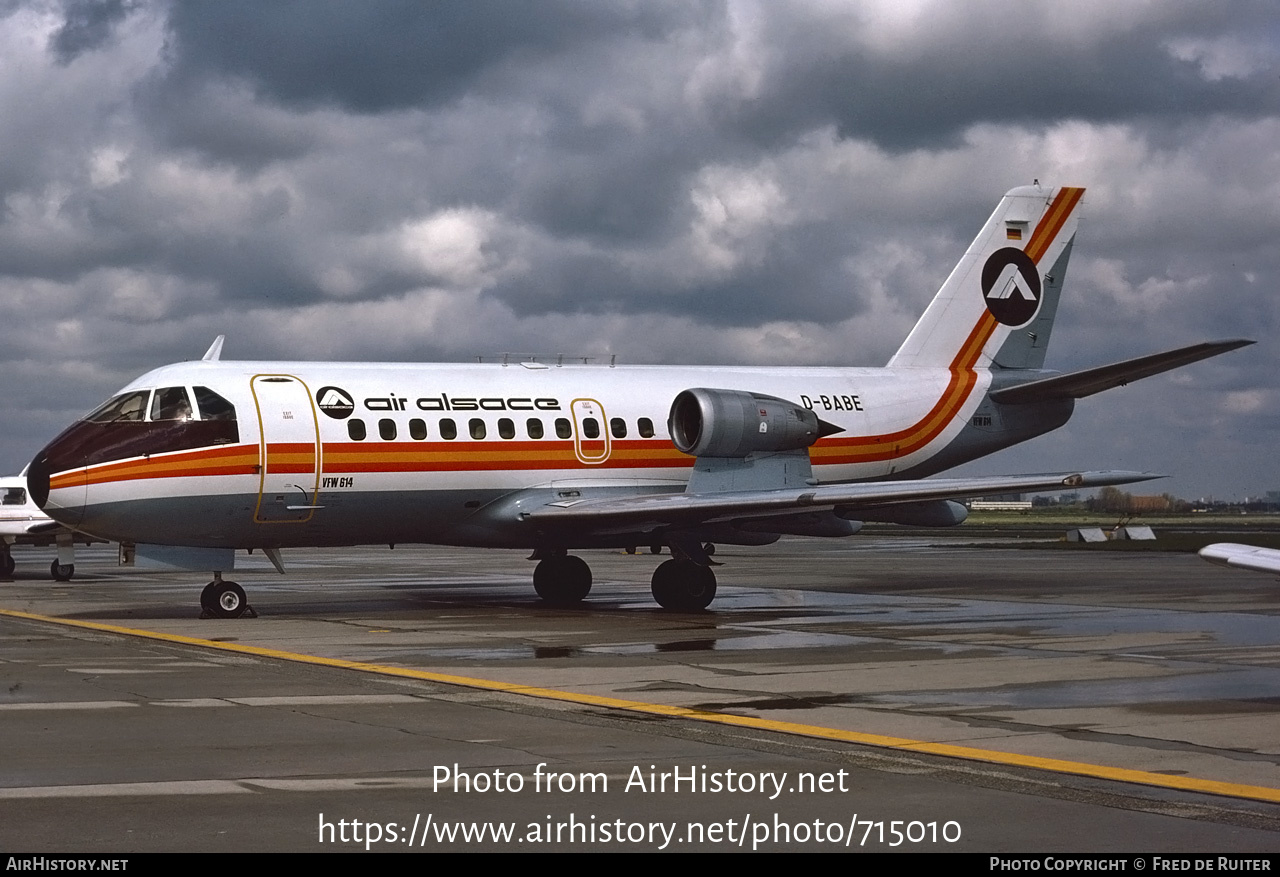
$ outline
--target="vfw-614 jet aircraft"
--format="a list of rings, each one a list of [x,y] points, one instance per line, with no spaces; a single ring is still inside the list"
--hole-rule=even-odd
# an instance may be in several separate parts
[[[549,603],[576,603],[591,589],[591,571],[570,549],[648,546],[672,550],[653,575],[652,594],[664,608],[704,609],[714,597],[713,544],[762,545],[788,534],[845,537],[869,521],[946,526],[962,522],[966,509],[954,499],[997,493],[1127,483],[1154,476],[1120,471],[938,480],[926,477],[1052,430],[1068,421],[1075,399],[1250,343],[1242,340],[1207,343],[1065,375],[1041,370],[1077,225],[1083,188],[1010,190],[886,368],[613,367],[529,362],[468,365],[222,361],[220,337],[201,361],[165,366],[141,377],[44,447],[29,466],[29,490],[48,514],[65,526],[113,541],[166,546],[190,568],[215,570],[200,603],[213,616],[235,617],[247,610],[244,590],[222,577],[239,549],[262,549],[279,569],[282,547],[423,543],[533,549],[534,588]]]

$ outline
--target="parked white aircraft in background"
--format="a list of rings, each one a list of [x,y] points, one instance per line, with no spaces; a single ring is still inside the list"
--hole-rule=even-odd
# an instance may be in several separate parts
[[[146,374],[53,440],[29,466],[29,489],[44,510],[62,524],[215,572],[200,601],[210,614],[235,617],[247,608],[243,589],[220,574],[233,568],[235,548],[262,549],[279,568],[282,547],[425,543],[533,549],[535,591],[550,603],[575,603],[591,589],[591,571],[570,549],[666,545],[673,554],[652,576],[653,597],[665,608],[703,609],[715,595],[712,544],[766,545],[784,534],[846,536],[867,520],[948,527],[965,519],[965,507],[952,500],[988,494],[1127,483],[1154,476],[1115,472],[948,479],[926,477],[1052,430],[1067,421],[1078,398],[1251,343],[1241,340],[1207,343],[1065,375],[1041,370],[1074,236],[1083,189],[1031,186],[1009,191],[886,368],[611,367],[530,362],[459,365],[221,361],[221,337],[200,362],[169,365]]]
[[[74,544],[77,540],[86,545],[97,541],[71,531],[46,515],[30,497],[27,488],[25,473],[16,476],[0,477],[0,577],[8,578],[14,574],[16,563],[10,549],[14,544],[40,546],[57,545],[58,555],[51,565],[50,574],[56,581],[69,581],[74,574],[75,551]]]
[[[1271,549],[1236,543],[1216,543],[1204,547],[1198,552],[1199,556],[1210,562],[1230,567],[1280,574],[1280,550]]]

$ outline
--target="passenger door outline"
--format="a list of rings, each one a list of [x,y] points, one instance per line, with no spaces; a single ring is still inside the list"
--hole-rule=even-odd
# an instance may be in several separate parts
[[[317,415],[309,387],[298,377],[285,374],[258,374],[250,379],[258,419],[260,438],[260,486],[254,517],[255,523],[304,523],[310,520],[318,506],[322,446],[320,441]]]
[[[588,398],[577,398],[571,401],[571,408],[574,437],[574,450],[578,460],[586,465],[599,465],[607,460],[611,451],[610,435],[603,407],[597,400]],[[595,418],[599,426],[600,434],[597,438],[589,438],[584,435],[583,422],[587,417]]]

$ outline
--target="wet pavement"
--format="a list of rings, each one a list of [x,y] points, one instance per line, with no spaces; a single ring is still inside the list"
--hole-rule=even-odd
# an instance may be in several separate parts
[[[657,557],[583,551],[596,576],[592,594],[582,608],[556,609],[541,605],[530,587],[531,566],[521,553],[427,548],[365,549],[286,552],[284,577],[255,555],[236,574],[261,617],[231,621],[199,620],[196,600],[204,578],[185,573],[145,573],[114,567],[106,550],[81,552],[76,581],[64,586],[40,578],[44,567],[19,555],[18,579],[0,586],[0,608],[335,659],[449,674],[593,697],[709,712],[790,726],[838,730],[978,753],[953,764],[982,764],[982,752],[1222,784],[1222,799],[1154,786],[1117,791],[1218,822],[1272,830],[1280,809],[1259,799],[1280,792],[1280,596],[1273,578],[1220,568],[1183,554],[990,549],[934,538],[794,540],[763,549],[720,548],[719,596],[708,613],[667,613],[656,608],[647,591]],[[198,697],[242,700],[253,692],[204,691],[209,660],[236,663],[247,658],[194,651],[190,660],[168,655],[163,685],[146,696],[164,704]],[[57,672],[119,682],[139,678],[137,660],[103,657],[62,664]],[[45,699],[8,660],[0,714],[8,719]],[[2,771],[5,787],[54,787],[67,781],[8,769]],[[0,619],[0,634],[26,642],[40,625]],[[1054,787],[1094,788],[1068,773],[1044,773]],[[99,692],[69,697],[67,703],[116,702]],[[102,707],[93,721],[114,721],[127,710]],[[598,716],[599,710],[560,703],[554,709]],[[269,686],[272,698],[294,696],[287,687]],[[120,783],[129,759],[114,756]],[[1006,838],[991,824],[986,838]]]

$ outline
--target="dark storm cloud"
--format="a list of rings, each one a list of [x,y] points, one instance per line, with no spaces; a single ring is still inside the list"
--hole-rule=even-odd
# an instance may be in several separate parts
[[[134,6],[129,0],[66,0],[64,8],[65,19],[62,25],[50,38],[49,48],[59,63],[68,64],[83,53],[100,48],[110,39],[116,26],[124,20]]]
[[[1172,55],[1169,44],[1188,34],[1242,38],[1280,37],[1273,4],[1253,1],[1211,7],[1171,4],[1153,22],[1084,40],[1051,24],[1045,5],[1012,11],[1007,5],[975,4],[932,9],[940,21],[922,21],[901,46],[875,51],[829,21],[794,15],[788,8],[767,7],[779,59],[759,100],[726,109],[726,121],[762,143],[775,143],[795,132],[833,122],[841,136],[868,139],[895,150],[946,143],[975,122],[1039,124],[1071,118],[1103,122],[1145,116],[1155,119],[1221,113],[1250,118],[1270,115],[1280,103],[1280,82],[1269,67],[1238,77],[1207,80],[1196,63]],[[945,38],[936,40],[927,34],[933,24]]]
[[[414,0],[356,4],[341,0],[303,0],[263,3],[241,0],[214,3],[179,1],[172,5],[169,21],[176,75],[183,78],[226,76],[247,81],[263,98],[285,104],[336,106],[362,114],[436,105],[465,93],[486,70],[508,63],[527,65],[582,44],[609,40],[625,34],[659,41],[670,29],[699,14],[697,4],[671,3],[610,4],[543,0],[477,0],[425,3]]]
[[[12,378],[8,419],[33,411],[27,445],[152,365],[201,355],[215,334],[228,332],[228,357],[465,358],[501,350],[619,352],[625,361],[880,365],[893,352],[1005,189],[1034,179],[1090,187],[1049,365],[1080,368],[1211,337],[1273,336],[1280,327],[1280,183],[1279,26],[1269,3],[983,3],[760,3],[76,2],[0,0],[0,43],[11,74],[0,80],[0,360]],[[1280,484],[1280,471],[1249,449],[1274,443],[1276,353],[1259,346],[1082,404],[1076,421],[1014,462],[992,460],[992,472],[1087,464],[1182,471],[1205,464],[1244,484],[1252,465]],[[1216,465],[1210,446],[1236,428],[1251,431],[1238,460]],[[1174,441],[1194,421],[1200,446]]]
[[[774,320],[807,319],[834,323],[860,313],[862,306],[840,254],[857,255],[846,228],[827,223],[802,226],[775,243],[767,252],[758,253],[752,264],[719,278],[696,278],[680,285],[664,274],[660,264],[639,269],[627,266],[627,260],[603,251],[571,256],[551,250],[518,277],[495,285],[485,295],[503,302],[516,316],[529,316],[548,312],[636,314],[658,312],[676,313],[710,327],[751,326]]]

